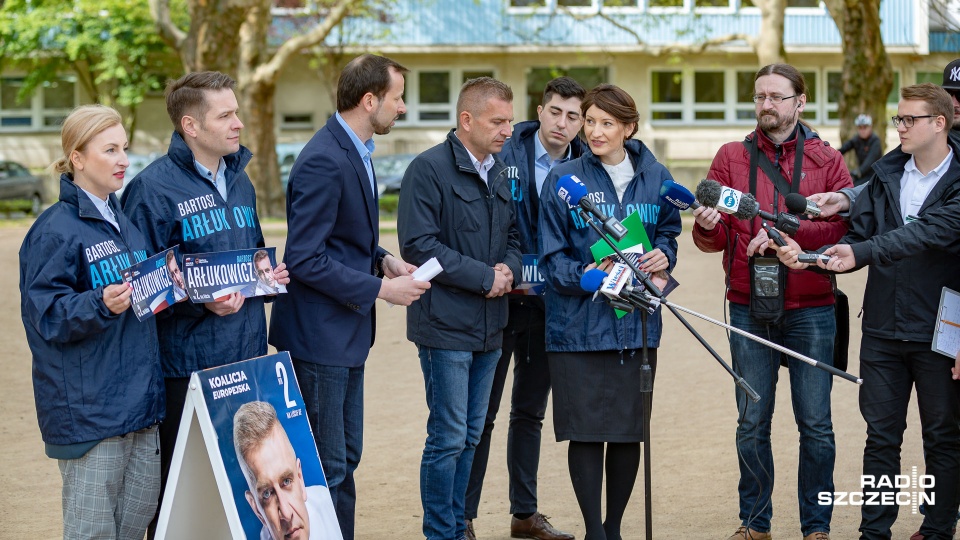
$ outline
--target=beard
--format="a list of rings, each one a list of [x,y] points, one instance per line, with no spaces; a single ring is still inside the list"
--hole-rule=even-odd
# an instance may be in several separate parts
[[[757,120],[761,130],[767,133],[775,133],[780,132],[794,125],[795,121],[791,118],[788,118],[775,110],[767,110],[757,114]]]
[[[370,122],[376,135],[387,135],[390,131],[392,126],[391,124],[399,117],[396,116],[385,123],[380,121],[380,115],[383,103],[382,99],[377,110],[372,113],[370,117]]]

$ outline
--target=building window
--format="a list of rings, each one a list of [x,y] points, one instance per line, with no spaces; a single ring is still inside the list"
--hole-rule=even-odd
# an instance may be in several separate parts
[[[695,0],[695,7],[729,7],[730,3],[730,0]]]
[[[756,122],[756,107],[753,101],[755,72],[744,70],[712,70],[655,71],[651,73],[650,106],[650,119],[652,123],[673,123],[694,124],[734,122],[744,124]],[[820,115],[817,105],[817,72],[802,72],[807,83],[807,106],[804,116],[806,120],[816,122]]]
[[[62,78],[42,84],[33,94],[20,101],[18,97],[24,83],[24,78],[8,77],[0,79],[0,129],[13,130],[57,130],[61,123],[76,105],[76,82],[71,78]]]
[[[694,73],[694,119],[699,120],[724,120],[725,112],[724,71],[703,71]]]
[[[280,129],[285,131],[292,130],[303,130],[310,131],[314,130],[312,113],[283,113],[281,122]]]
[[[593,7],[593,0],[557,0],[557,7]]]
[[[939,86],[943,83],[943,74],[941,71],[933,72],[924,72],[918,71],[916,74],[916,84],[920,84],[928,82]],[[899,97],[898,95],[897,100],[898,102]]]
[[[493,70],[434,70],[428,69],[413,72],[406,77],[407,86],[404,97],[407,107],[407,113],[398,117],[397,125],[450,125],[456,123],[456,103],[462,83],[470,79],[482,76],[495,76]]]
[[[546,0],[510,0],[509,7],[522,8],[527,8],[546,7]]]
[[[603,7],[608,8],[636,8],[640,7],[640,0],[602,0]]]
[[[652,87],[651,92],[651,120],[683,120],[682,109],[682,83],[683,77],[681,71],[656,71],[651,74]]]
[[[786,0],[786,8],[820,8],[820,0]],[[755,4],[750,0],[740,0],[741,6],[743,8],[756,8]]]
[[[648,0],[648,7],[655,8],[682,8],[684,4],[684,0]]]
[[[588,91],[596,86],[609,80],[607,68],[583,67],[560,68],[556,67],[534,67],[527,73],[526,99],[526,120],[532,120],[537,119],[537,107],[542,104],[542,99],[544,88],[549,81],[557,77],[564,76],[570,77],[577,81],[584,89]]]

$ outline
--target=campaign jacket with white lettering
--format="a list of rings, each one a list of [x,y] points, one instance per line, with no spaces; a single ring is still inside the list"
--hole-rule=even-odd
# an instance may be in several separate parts
[[[536,191],[535,140],[540,127],[540,122],[535,120],[518,123],[514,127],[512,136],[504,145],[503,149],[498,155],[508,167],[506,175],[516,209],[516,227],[519,233],[521,253],[526,254],[538,254],[538,240],[539,212],[540,206],[539,195]],[[510,295],[510,301],[533,305],[543,310],[544,306],[541,296]],[[584,152],[585,146],[578,136],[571,141],[571,159],[576,159]]]
[[[611,215],[622,221],[635,210],[639,212],[646,233],[654,249],[659,248],[668,258],[670,271],[675,267],[678,247],[676,239],[682,229],[679,211],[659,197],[661,185],[672,178],[665,166],[658,162],[650,150],[639,139],[626,140],[627,153],[635,169],[634,177],[626,189],[622,203],[618,198],[612,181],[598,158],[592,154],[558,165],[550,172],[541,190],[540,233],[540,270],[546,281],[546,334],[547,350],[551,352],[605,351],[642,348],[643,344],[639,311],[617,319],[613,308],[602,301],[592,301],[592,295],[581,288],[580,283],[586,264],[594,262],[589,248],[601,239],[597,233],[575,215],[577,209],[571,209],[556,193],[555,185],[558,178],[568,174],[576,175],[585,185],[589,196],[606,215]],[[658,347],[662,328],[661,315],[658,311],[648,317],[647,347]]]
[[[164,419],[165,401],[156,328],[153,318],[140,323],[130,308],[118,315],[112,313],[103,301],[103,289],[108,285],[121,282],[121,270],[147,258],[147,241],[128,219],[116,210],[121,233],[104,219],[95,205],[65,174],[60,178],[60,201],[41,214],[25,237],[20,252],[20,280],[21,314],[33,359],[33,382],[35,402],[42,439],[48,444],[63,445],[99,440],[140,430]],[[120,209],[112,194],[110,200],[113,208]]]
[[[167,154],[155,161],[138,174],[125,190],[122,198],[123,210],[146,236],[151,255],[178,244],[183,254],[215,252],[263,247],[264,241],[256,211],[256,197],[254,188],[244,169],[253,154],[244,147],[225,158],[227,197],[226,203],[212,183],[196,171],[193,154],[180,135],[174,132]],[[157,321],[164,377],[188,377],[194,371],[222,365],[266,354],[267,348],[264,297],[246,298],[238,313],[221,317],[198,304],[185,301],[158,315]]]

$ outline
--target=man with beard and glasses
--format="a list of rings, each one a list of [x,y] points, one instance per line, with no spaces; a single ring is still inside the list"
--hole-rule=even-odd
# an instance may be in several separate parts
[[[271,317],[269,343],[281,351],[290,352],[344,539],[353,540],[356,493],[353,475],[362,455],[364,365],[374,338],[376,298],[407,307],[431,286],[427,282],[414,281],[410,275],[416,268],[379,247],[378,195],[371,158],[374,149],[373,134],[386,135],[396,119],[406,111],[403,97],[405,67],[385,57],[366,54],[351,60],[343,69],[337,87],[337,112],[303,149],[291,170],[286,203],[288,231],[284,260],[291,275],[287,294],[278,296]]]
[[[695,211],[694,242],[703,252],[723,252],[723,267],[728,273],[731,324],[831,366],[836,328],[833,287],[828,276],[814,273],[789,274],[770,249],[769,257],[761,257],[767,250],[768,237],[759,217],[742,221],[711,208],[701,207]],[[724,144],[714,159],[707,177],[740,191],[754,193],[761,209],[771,213],[785,211],[784,198],[791,192],[807,195],[851,186],[851,179],[841,154],[800,121],[806,102],[804,78],[796,68],[785,64],[767,65],[756,74],[754,97],[758,127],[743,140]],[[729,338],[733,367],[763,398],[755,405],[740,391],[735,395],[739,414],[736,440],[740,470],[739,492],[740,526],[729,540],[766,540],[770,538],[774,468],[770,437],[781,353],[735,334]],[[831,374],[791,358],[787,361],[795,419],[800,433],[798,495],[801,534],[805,540],[828,540],[833,507],[818,504],[818,492],[834,492],[833,474],[836,451],[830,409]],[[842,220],[837,219],[802,222],[794,238],[803,247],[814,249],[839,240],[848,228]],[[779,292],[764,299],[762,283],[773,283]],[[766,278],[753,281],[754,275]]]

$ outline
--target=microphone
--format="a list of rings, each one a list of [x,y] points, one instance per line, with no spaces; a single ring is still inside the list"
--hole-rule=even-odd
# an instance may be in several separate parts
[[[743,193],[731,188],[724,186],[713,180],[705,179],[698,184],[696,198],[705,206],[714,208],[722,212],[729,214],[740,220],[751,220],[759,215],[763,219],[775,223],[775,227],[792,236],[799,230],[799,220],[795,215],[787,213],[772,214],[761,210],[755,197],[749,193]]]
[[[574,175],[564,175],[557,180],[556,185],[558,196],[571,206],[578,206],[591,214],[602,223],[605,232],[618,241],[622,240],[627,234],[628,230],[622,223],[613,216],[607,217],[593,202],[587,195],[587,187]]]
[[[607,275],[606,273],[598,269],[594,268],[584,273],[581,278],[580,285],[583,290],[596,293],[598,291]],[[622,311],[632,313],[635,309],[633,305],[618,298],[613,298],[603,295],[604,300],[613,307]]]
[[[806,214],[812,217],[820,217],[821,211],[815,202],[808,200],[798,193],[792,193],[785,196],[785,206],[792,214]]]
[[[693,193],[683,186],[671,180],[666,180],[661,186],[659,194],[662,200],[676,207],[681,210],[691,209],[695,210],[701,206],[695,197]]]
[[[739,220],[750,220],[758,215],[767,220],[776,222],[777,217],[760,209],[759,204],[753,195],[748,193],[743,193],[732,188],[722,185],[714,180],[704,179],[697,185],[696,198],[702,205],[714,208],[722,212],[733,215]]]
[[[581,280],[581,288],[588,292],[599,292],[614,305],[614,301],[627,302],[631,309],[623,311],[631,311],[635,308],[643,309],[652,315],[660,305],[660,299],[652,296],[641,288],[632,286],[633,273],[625,264],[616,263],[609,274],[599,269],[592,269],[585,273]]]

